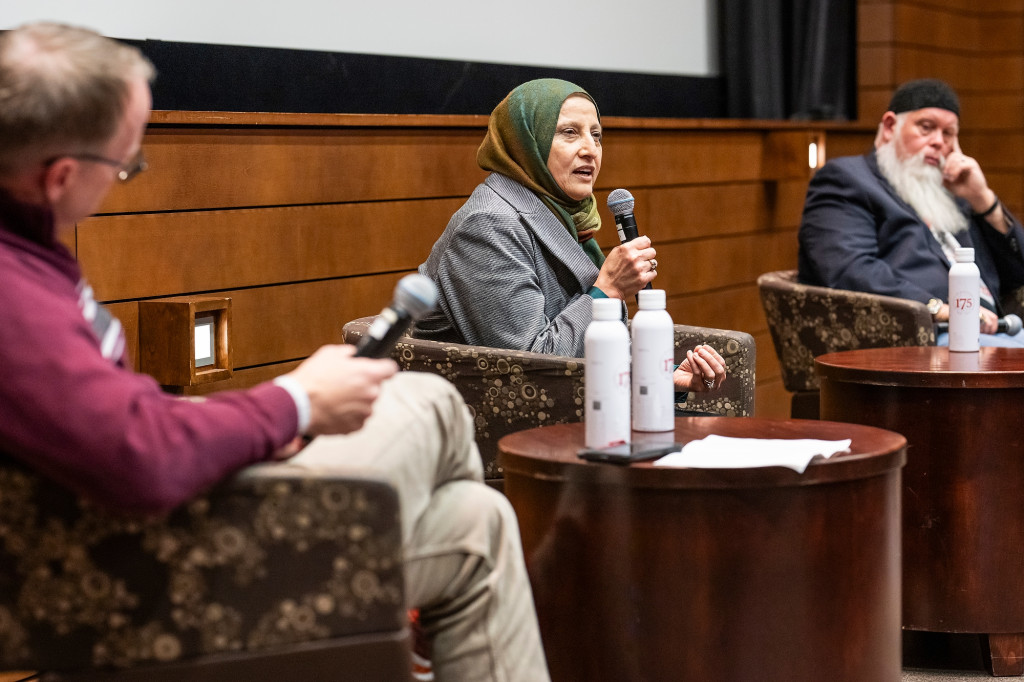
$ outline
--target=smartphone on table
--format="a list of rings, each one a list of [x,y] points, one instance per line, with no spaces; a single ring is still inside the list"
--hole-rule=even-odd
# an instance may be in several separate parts
[[[623,444],[601,448],[583,448],[577,453],[580,458],[590,461],[623,464],[652,460],[669,453],[679,451],[682,447],[683,443],[665,443],[634,442],[627,444]]]

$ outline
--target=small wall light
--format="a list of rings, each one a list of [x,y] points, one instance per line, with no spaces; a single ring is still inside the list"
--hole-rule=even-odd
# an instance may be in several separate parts
[[[230,378],[232,374],[230,334],[231,298],[186,296],[139,302],[139,339],[140,367],[142,371],[151,375],[162,385],[170,387],[186,387]]]
[[[808,165],[811,170],[815,170],[824,164],[825,160],[825,142],[823,134],[815,134],[812,138],[808,145]]]

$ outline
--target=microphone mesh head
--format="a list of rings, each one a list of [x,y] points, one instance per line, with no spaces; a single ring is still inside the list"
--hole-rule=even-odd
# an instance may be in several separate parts
[[[634,198],[629,191],[622,189],[615,189],[608,195],[607,203],[609,210],[616,216],[621,216],[633,212],[634,204]]]
[[[1013,336],[1020,332],[1024,326],[1024,321],[1018,316],[1014,314],[1009,314],[1004,317],[1007,323],[1007,329],[1006,333],[1011,336]]]
[[[437,289],[432,280],[420,274],[409,274],[401,279],[397,284],[394,293],[394,301],[397,306],[403,309],[414,319],[418,319],[435,308],[437,297]]]

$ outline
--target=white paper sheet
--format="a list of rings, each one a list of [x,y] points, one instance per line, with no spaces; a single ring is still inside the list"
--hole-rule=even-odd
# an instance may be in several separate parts
[[[785,466],[801,474],[815,456],[828,458],[837,453],[849,451],[851,439],[832,441],[809,439],[774,439],[736,438],[711,435],[686,444],[681,451],[669,454],[655,461],[653,465],[698,468],[748,468],[772,466]]]

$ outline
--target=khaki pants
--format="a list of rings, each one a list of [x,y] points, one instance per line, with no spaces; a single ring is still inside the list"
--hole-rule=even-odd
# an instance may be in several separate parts
[[[543,682],[548,675],[514,513],[506,498],[482,483],[482,469],[468,412],[460,396],[447,381],[434,375],[402,372],[386,383],[370,419],[359,432],[343,436],[318,437],[289,463],[297,466],[384,478],[397,488],[400,499],[407,597],[412,607],[419,608],[423,628],[433,641],[433,668],[438,681],[504,681]]]

